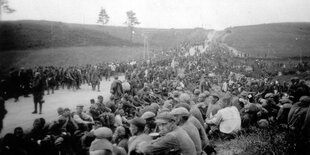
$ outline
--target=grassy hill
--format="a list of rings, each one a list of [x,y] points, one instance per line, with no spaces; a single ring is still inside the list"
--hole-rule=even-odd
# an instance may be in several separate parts
[[[46,21],[26,21],[8,21],[0,22],[0,51],[31,49],[38,49],[56,47],[65,47],[88,46],[143,46],[144,39],[144,35],[147,35],[149,40],[149,46],[152,48],[169,48],[175,46],[182,41],[192,41],[203,40],[209,31],[202,29],[156,29],[136,28],[132,43],[130,40],[130,34],[128,28],[126,27],[107,26],[91,25],[71,24],[67,23]]]
[[[247,53],[251,56],[256,57],[265,57],[266,54],[269,57],[283,57],[306,56],[310,56],[310,23],[277,23],[275,24],[267,24],[247,26],[240,26],[236,27],[228,28],[224,31],[219,32],[217,35],[217,40],[220,40],[229,45],[243,52]]]

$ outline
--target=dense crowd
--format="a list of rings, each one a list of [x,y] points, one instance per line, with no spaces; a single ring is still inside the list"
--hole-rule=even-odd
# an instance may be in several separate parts
[[[118,64],[114,71],[108,64],[94,66],[61,68],[53,67],[47,67],[26,71],[27,83],[22,80],[18,87],[10,88],[15,90],[19,89],[19,95],[28,95],[31,89],[29,85],[32,77],[36,73],[44,78],[46,90],[52,90],[66,86],[70,89],[79,89],[80,84],[87,83],[93,86],[93,91],[104,76],[107,81],[111,75],[114,79],[110,88],[111,95],[106,102],[102,95],[95,99],[90,99],[90,103],[79,105],[74,110],[62,106],[57,109],[58,117],[51,122],[45,122],[44,118],[35,119],[31,130],[27,131],[20,127],[15,128],[14,132],[6,134],[2,139],[1,154],[76,154],[80,155],[125,154],[176,154],[191,155],[216,154],[211,140],[218,139],[228,140],[235,138],[243,131],[252,126],[260,128],[266,128],[272,124],[282,126],[288,130],[289,154],[309,154],[310,136],[310,90],[307,79],[300,79],[296,77],[286,82],[274,80],[265,74],[269,67],[263,60],[251,62],[238,58],[234,58],[230,51],[215,43],[210,45],[204,53],[198,50],[193,54],[187,54],[191,45],[183,44],[177,48],[162,52],[158,52],[155,58],[148,62]],[[125,76],[125,81],[119,80],[117,75],[111,72],[123,72]],[[283,64],[274,64],[275,68],[283,68]],[[19,77],[12,73],[11,79]],[[15,74],[22,76],[20,72]]]
[[[6,99],[10,98],[14,98],[16,103],[18,101],[20,96],[28,97],[28,95],[32,93],[33,82],[35,77],[35,73],[40,73],[40,78],[43,82],[43,88],[48,94],[52,93],[60,88],[64,89],[65,88],[72,90],[76,90],[80,89],[81,84],[87,84],[91,86],[95,90],[100,91],[100,81],[103,79],[110,80],[110,77],[114,75],[114,73],[119,72],[124,72],[129,65],[122,63],[103,63],[101,64],[93,65],[77,66],[61,67],[51,66],[39,67],[26,69],[22,66],[20,69],[12,68],[9,73],[9,76],[5,77],[1,77],[0,88],[0,95]]]

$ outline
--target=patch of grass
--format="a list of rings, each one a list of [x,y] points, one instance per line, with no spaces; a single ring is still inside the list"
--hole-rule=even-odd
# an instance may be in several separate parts
[[[233,47],[243,52],[248,54],[253,57],[265,57],[266,54],[269,57],[280,57],[305,56],[310,56],[310,43],[309,45],[310,37],[310,23],[279,23],[275,24],[267,24],[247,26],[241,26],[230,28],[231,33],[226,33],[223,31],[219,36],[224,42]],[[224,32],[227,35],[223,35]]]
[[[175,46],[184,41],[193,42],[202,41],[206,38],[209,31],[201,28],[189,29],[166,29],[144,28],[135,28],[132,43],[130,40],[130,33],[127,27],[113,26],[85,25],[48,21],[23,20],[21,21],[0,21],[0,51],[14,50],[51,48],[58,47],[95,46],[143,46],[144,40],[144,36],[148,36],[149,44],[150,48],[170,48]]]
[[[253,127],[245,133],[243,133],[234,139],[227,141],[217,140],[213,142],[216,146],[216,150],[217,150],[219,154],[227,154],[249,155],[269,153],[274,152],[272,153],[284,155],[288,153],[286,152],[287,148],[286,137],[286,132],[284,131],[279,130],[277,127],[272,129],[271,127],[267,129],[262,129],[254,127]]]
[[[53,48],[34,50],[17,50],[4,52],[0,53],[0,71],[4,73],[8,71],[12,67],[18,68],[22,66],[28,68],[28,67],[45,66],[51,65],[56,66],[64,66],[77,65],[94,64],[106,62],[119,62],[126,61],[134,59],[138,60],[143,58],[143,47],[131,47],[95,46],[89,46],[85,47],[71,47]]]

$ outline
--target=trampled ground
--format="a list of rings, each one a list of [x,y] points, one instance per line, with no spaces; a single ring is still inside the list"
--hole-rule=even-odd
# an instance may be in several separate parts
[[[92,91],[91,86],[86,85],[82,85],[81,89],[77,91],[67,90],[66,88],[55,91],[55,94],[47,95],[44,96],[45,103],[43,105],[42,115],[36,114],[32,114],[34,107],[33,100],[32,96],[27,98],[21,97],[19,101],[15,103],[14,99],[10,99],[5,102],[6,108],[8,112],[4,120],[4,127],[0,135],[1,138],[7,133],[13,132],[14,128],[20,126],[25,130],[31,128],[33,123],[34,119],[42,117],[46,119],[46,122],[49,122],[57,118],[57,107],[67,107],[74,111],[76,105],[81,104],[85,105],[85,109],[90,103],[90,99],[95,99],[96,101],[98,95],[102,95],[106,101],[109,99],[110,93],[110,86],[113,79],[112,77],[110,82],[105,80],[101,81],[100,87],[101,91],[100,92]],[[124,80],[124,76],[120,76],[120,80]]]

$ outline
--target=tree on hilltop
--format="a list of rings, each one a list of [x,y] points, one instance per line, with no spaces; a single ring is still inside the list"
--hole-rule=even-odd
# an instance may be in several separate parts
[[[97,23],[104,25],[108,23],[109,22],[109,18],[110,18],[106,12],[106,10],[102,8],[101,7],[101,11],[99,13],[99,17]]]
[[[126,12],[127,16],[127,21],[123,24],[126,24],[128,27],[130,31],[130,40],[132,43],[132,40],[134,32],[134,27],[135,25],[139,25],[140,23],[137,18],[136,15],[136,13],[135,13],[131,10]]]
[[[2,13],[12,13],[16,11],[16,10],[13,9],[9,6],[8,1],[9,0],[0,0],[0,19],[1,21]]]

